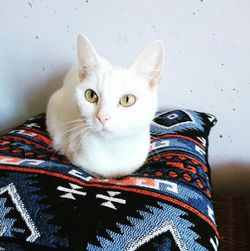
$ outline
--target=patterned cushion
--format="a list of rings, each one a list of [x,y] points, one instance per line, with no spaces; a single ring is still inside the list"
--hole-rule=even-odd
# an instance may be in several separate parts
[[[0,250],[109,250],[217,250],[219,236],[216,225],[211,197],[210,172],[207,160],[208,135],[211,127],[215,124],[215,118],[208,114],[185,110],[175,110],[157,114],[151,127],[151,149],[145,164],[133,174],[117,180],[96,179],[71,163],[52,149],[52,143],[46,131],[44,114],[33,117],[24,124],[16,128],[0,138]]]

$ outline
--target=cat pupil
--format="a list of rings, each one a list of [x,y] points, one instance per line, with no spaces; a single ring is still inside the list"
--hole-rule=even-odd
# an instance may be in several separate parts
[[[91,99],[95,98],[94,97],[94,95],[93,90],[90,95],[91,95]]]
[[[129,103],[129,96],[126,96],[126,103]]]

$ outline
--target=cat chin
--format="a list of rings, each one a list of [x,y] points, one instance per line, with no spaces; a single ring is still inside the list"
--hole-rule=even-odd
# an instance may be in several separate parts
[[[106,139],[112,139],[116,137],[114,133],[111,131],[107,129],[98,127],[94,127],[96,128],[91,128],[90,131],[91,134],[96,137]]]
[[[96,133],[97,136],[108,139],[112,139],[115,138],[115,135],[111,132],[104,129]]]
[[[129,135],[121,132],[114,132],[110,130],[106,129],[101,129],[103,130],[95,130],[92,132],[96,137],[101,138],[108,140],[113,140],[125,138],[129,137]]]
[[[101,138],[112,139],[119,138],[123,136],[123,133],[119,131],[115,131],[108,127],[109,126],[105,126],[98,124],[92,128],[91,129],[92,133],[96,136]]]

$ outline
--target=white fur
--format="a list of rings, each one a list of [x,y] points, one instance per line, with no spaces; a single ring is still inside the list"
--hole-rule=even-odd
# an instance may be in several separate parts
[[[94,48],[85,36],[79,35],[78,40],[78,66],[70,70],[65,78],[63,87],[55,92],[50,99],[47,110],[47,128],[53,140],[55,149],[60,150],[61,153],[68,157],[71,162],[93,173],[106,177],[117,177],[132,173],[142,165],[146,158],[148,153],[150,141],[149,127],[157,108],[157,87],[162,73],[164,57],[164,49],[162,43],[159,41],[152,42],[143,52],[132,66],[128,69],[113,66],[104,59],[98,56]],[[135,104],[129,107],[124,107],[119,104],[120,98],[126,94],[133,94],[136,98]],[[99,99],[97,104],[90,103],[85,98],[85,90],[92,89],[98,95]]]

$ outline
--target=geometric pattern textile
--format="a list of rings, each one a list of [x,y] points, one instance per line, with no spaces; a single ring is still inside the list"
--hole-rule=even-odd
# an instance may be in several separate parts
[[[132,174],[118,179],[97,179],[85,171],[69,162],[67,158],[61,155],[52,148],[52,142],[46,130],[44,114],[35,116],[0,138],[0,250],[77,250],[106,250],[110,251],[131,250],[218,250],[219,234],[216,225],[211,194],[210,171],[207,152],[209,131],[216,121],[215,117],[209,114],[187,110],[171,110],[157,113],[151,127],[151,140],[150,151],[147,159],[142,167]]]

